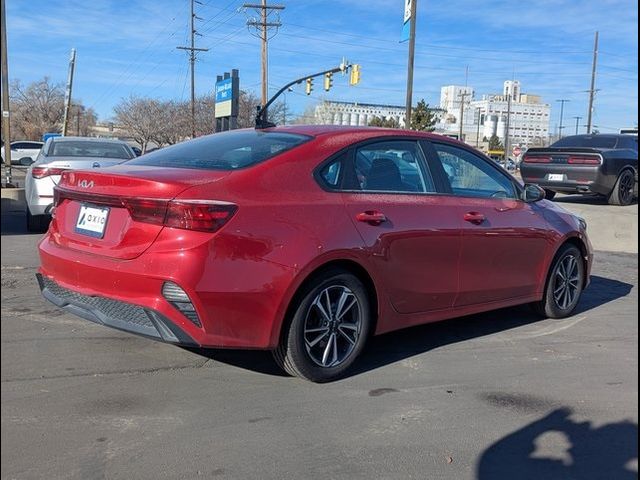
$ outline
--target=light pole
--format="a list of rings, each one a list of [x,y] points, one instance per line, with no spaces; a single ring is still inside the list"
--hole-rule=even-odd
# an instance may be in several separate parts
[[[566,99],[559,99],[555,101],[561,103],[559,129],[558,127],[559,133],[559,138],[562,138],[563,122],[563,120],[564,104],[570,102],[570,100]]]
[[[476,142],[476,146],[478,149],[479,145],[479,135],[480,129],[481,111],[482,107],[476,107],[477,115],[477,123]]]
[[[575,135],[578,135],[579,131],[579,123],[582,118],[581,116],[575,116],[574,118],[576,119],[575,130]]]

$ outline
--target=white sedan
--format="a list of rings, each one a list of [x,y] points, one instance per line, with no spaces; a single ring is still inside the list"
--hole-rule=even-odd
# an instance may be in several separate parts
[[[43,231],[48,225],[53,205],[53,190],[64,170],[99,168],[115,165],[136,157],[130,146],[123,141],[112,139],[81,137],[55,137],[47,140],[37,157],[34,163],[30,165],[25,178],[25,193],[27,205],[27,230],[32,231]]]

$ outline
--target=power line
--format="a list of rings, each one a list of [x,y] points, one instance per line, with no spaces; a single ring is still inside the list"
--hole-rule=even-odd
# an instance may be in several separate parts
[[[268,5],[266,0],[262,0],[261,4],[254,4],[246,3],[242,5],[244,9],[251,9],[259,13],[261,19],[249,18],[246,23],[248,27],[254,27],[256,36],[261,39],[261,71],[262,83],[261,94],[262,108],[266,105],[268,98],[268,41],[276,34],[282,25],[279,19],[279,14],[285,7],[281,5]],[[275,29],[274,35],[269,36],[269,29]],[[275,19],[269,21],[270,15],[274,15]],[[264,114],[266,120],[266,111]]]
[[[189,60],[191,72],[191,98],[190,102],[192,138],[195,138],[196,134],[195,121],[195,70],[196,52],[205,52],[209,50],[208,48],[200,48],[195,46],[195,36],[200,35],[195,28],[195,20],[203,20],[194,13],[194,3],[202,4],[197,0],[190,0],[190,38],[191,36],[190,46],[179,46],[175,48],[179,49],[189,51]]]

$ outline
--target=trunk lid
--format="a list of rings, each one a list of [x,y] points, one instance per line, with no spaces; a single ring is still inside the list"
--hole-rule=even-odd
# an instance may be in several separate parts
[[[229,171],[206,171],[186,169],[122,165],[104,169],[88,170],[72,170],[64,172],[55,191],[55,212],[49,235],[52,241],[62,247],[98,255],[124,260],[136,258],[151,246],[163,228],[162,224],[145,221],[147,217],[162,217],[170,200],[192,186],[216,182],[229,175]]]

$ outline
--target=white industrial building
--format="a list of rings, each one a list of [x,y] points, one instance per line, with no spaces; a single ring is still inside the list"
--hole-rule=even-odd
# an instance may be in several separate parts
[[[462,128],[463,140],[472,145],[482,145],[484,140],[496,134],[504,144],[508,113],[509,111],[509,145],[518,145],[527,147],[544,145],[548,142],[550,121],[550,105],[542,102],[540,96],[522,93],[520,82],[516,81],[504,81],[503,94],[483,95],[481,99],[474,99],[474,90],[470,87],[450,85],[441,87],[441,107],[447,111],[437,129],[449,134],[459,134],[460,129],[461,103],[464,99],[462,118]],[[512,99],[509,107],[509,98]]]
[[[315,107],[314,120],[317,124],[336,125],[367,126],[371,120],[375,117],[390,119],[391,118],[395,119],[402,128],[405,124],[405,107],[391,105],[359,103],[332,101],[323,101]]]

